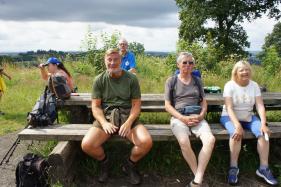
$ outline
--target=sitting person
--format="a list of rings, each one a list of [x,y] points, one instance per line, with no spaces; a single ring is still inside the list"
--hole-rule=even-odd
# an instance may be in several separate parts
[[[69,72],[65,67],[63,63],[56,58],[54,57],[52,57],[48,59],[47,62],[43,63],[42,62],[39,66],[41,74],[42,79],[44,80],[48,80],[50,75],[63,76],[66,80],[67,85],[68,85],[72,92],[74,92],[74,85],[72,77]],[[46,71],[45,66],[49,67],[48,68],[48,72]]]
[[[128,51],[128,44],[127,40],[123,38],[119,40],[119,47],[120,53],[122,57],[122,61],[121,66],[122,69],[130,72],[135,74],[136,72],[136,62],[134,53],[130,51]]]
[[[4,70],[4,68],[0,67],[0,102],[2,97],[2,96],[6,90],[6,85],[4,81],[3,76],[5,76],[10,80],[11,80],[11,76],[8,75]],[[1,111],[0,110],[0,115],[4,115],[5,113]]]
[[[177,65],[179,69],[179,74],[167,79],[165,86],[165,108],[172,116],[170,123],[172,131],[179,143],[184,158],[190,167],[194,175],[194,179],[190,182],[189,186],[201,186],[203,181],[203,176],[211,155],[215,143],[215,139],[207,122],[204,118],[207,111],[207,104],[201,80],[192,74],[195,61],[191,53],[183,52],[179,54],[177,61]],[[203,146],[200,152],[197,160],[194,152],[192,149],[189,136],[191,135],[191,132],[201,139]]]
[[[106,70],[95,78],[93,85],[92,98],[92,112],[95,120],[92,126],[84,137],[81,146],[83,151],[95,159],[99,161],[100,169],[99,182],[106,182],[109,175],[110,163],[109,165],[110,153],[105,154],[102,144],[112,137],[112,135],[116,134],[127,139],[134,144],[130,155],[125,160],[122,166],[122,170],[129,175],[131,184],[139,184],[141,181],[141,177],[136,168],[136,163],[148,153],[152,146],[152,140],[148,131],[138,120],[141,108],[141,95],[140,88],[136,75],[121,69],[120,65],[121,63],[121,57],[118,50],[114,49],[110,49],[106,51],[104,61],[105,59]],[[117,120],[114,116],[118,116]]]
[[[260,165],[256,172],[257,175],[265,180],[268,184],[275,185],[277,184],[277,180],[273,176],[268,166],[269,148],[269,141],[264,138],[270,135],[270,131],[266,124],[266,118],[265,109],[261,95],[260,89],[257,83],[251,80],[252,71],[249,63],[245,61],[239,61],[233,67],[231,80],[225,84],[223,95],[225,102],[220,120],[221,124],[226,128],[229,134],[230,160],[230,168],[228,174],[228,184],[238,184],[238,176],[239,172],[238,163],[239,154],[241,149],[241,142],[243,137],[244,129],[250,130],[254,134],[257,139],[257,149],[260,160]],[[253,108],[254,104],[260,117],[260,120],[253,112]]]

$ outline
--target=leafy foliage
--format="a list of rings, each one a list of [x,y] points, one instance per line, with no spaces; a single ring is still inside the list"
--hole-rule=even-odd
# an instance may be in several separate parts
[[[280,71],[280,67],[281,59],[278,54],[277,49],[275,45],[273,45],[268,48],[265,49],[265,54],[262,60],[263,64],[263,65],[268,76],[272,76],[276,75],[276,73]]]
[[[207,32],[211,33],[214,38],[214,47],[222,49],[222,55],[229,55],[233,54],[246,55],[244,48],[251,46],[247,39],[247,34],[240,24],[246,19],[252,21],[268,11],[268,16],[279,18],[280,14],[280,10],[278,8],[278,4],[280,4],[280,0],[262,0],[258,1],[252,0],[210,0],[206,1],[202,0],[175,0],[179,8],[179,16],[181,23],[179,33],[180,38],[189,43],[197,42],[200,41],[204,43],[207,41]],[[211,21],[215,23],[213,27],[208,26],[208,21]],[[221,56],[222,60],[226,56]]]
[[[278,22],[274,27],[272,33],[268,34],[265,39],[265,42],[262,48],[263,48],[264,53],[265,51],[265,50],[269,48],[274,45],[276,49],[276,53],[277,51],[279,58],[281,55],[281,22]]]
[[[129,42],[128,49],[128,50],[132,51],[134,54],[139,55],[144,55],[145,49],[143,44],[136,42],[131,42],[130,44]]]

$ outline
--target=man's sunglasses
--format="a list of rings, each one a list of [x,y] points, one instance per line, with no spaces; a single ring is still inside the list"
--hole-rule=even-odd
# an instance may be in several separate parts
[[[187,64],[192,65],[195,63],[192,61],[185,61],[181,63],[185,65]]]

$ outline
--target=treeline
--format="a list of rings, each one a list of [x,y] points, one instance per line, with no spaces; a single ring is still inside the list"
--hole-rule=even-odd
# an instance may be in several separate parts
[[[73,59],[73,60],[78,59],[85,55],[85,53],[83,52],[68,52],[52,50],[39,50],[35,51],[28,51],[24,53],[19,53],[15,55],[0,55],[0,63],[6,63],[25,62],[34,62],[39,60],[37,59],[45,59],[51,56],[55,56],[59,58],[63,59],[67,57]]]

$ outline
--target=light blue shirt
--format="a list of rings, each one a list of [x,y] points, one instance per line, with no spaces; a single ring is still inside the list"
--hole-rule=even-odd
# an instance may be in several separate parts
[[[132,52],[128,51],[122,58],[121,68],[124,70],[128,71],[129,70],[132,68],[136,68],[136,65],[135,56]]]

